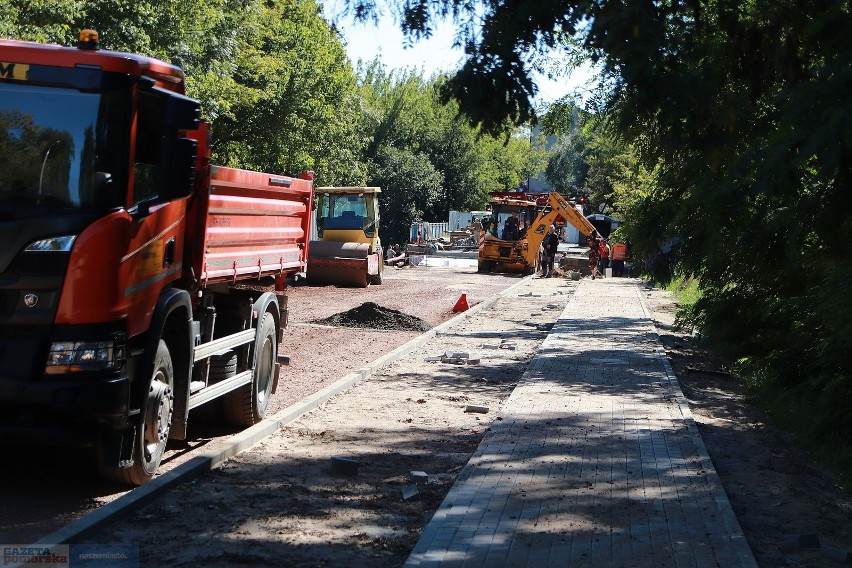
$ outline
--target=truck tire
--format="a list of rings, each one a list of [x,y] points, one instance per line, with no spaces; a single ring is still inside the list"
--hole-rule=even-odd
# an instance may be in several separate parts
[[[148,393],[140,415],[140,421],[137,425],[132,450],[133,464],[126,468],[105,467],[101,456],[100,462],[102,476],[111,481],[138,486],[145,484],[152,479],[160,463],[167,444],[173,413],[174,370],[169,348],[161,338],[158,345],[152,377],[149,384]]]
[[[209,383],[213,384],[232,377],[236,374],[237,366],[237,354],[232,350],[222,354],[212,356],[210,360]]]
[[[369,276],[369,283],[375,285],[381,285],[382,283],[382,277],[381,270],[378,274]]]
[[[258,351],[255,358],[255,366],[251,383],[243,386],[227,395],[223,400],[224,414],[227,421],[240,426],[250,426],[256,424],[265,417],[274,381],[275,366],[277,359],[278,346],[276,337],[275,320],[271,313],[267,312],[263,316],[259,328],[260,341]]]

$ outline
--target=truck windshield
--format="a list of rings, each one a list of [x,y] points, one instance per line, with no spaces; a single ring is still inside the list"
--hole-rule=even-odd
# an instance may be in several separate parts
[[[29,205],[75,208],[108,208],[123,205],[126,174],[129,106],[126,96],[120,93],[83,93],[73,89],[48,87],[14,83],[0,83],[0,204]]]

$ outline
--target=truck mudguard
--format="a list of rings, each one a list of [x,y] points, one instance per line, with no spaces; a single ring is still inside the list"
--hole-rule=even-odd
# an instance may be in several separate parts
[[[187,404],[192,367],[192,349],[194,345],[191,297],[187,290],[168,288],[161,293],[153,314],[150,327],[142,340],[142,355],[137,363],[132,393],[132,402],[135,408],[142,406],[148,389],[148,382],[153,374],[154,359],[156,355],[158,342],[161,338],[165,339],[171,353],[174,367],[175,392],[174,397],[175,403],[174,422],[185,422],[188,411]]]

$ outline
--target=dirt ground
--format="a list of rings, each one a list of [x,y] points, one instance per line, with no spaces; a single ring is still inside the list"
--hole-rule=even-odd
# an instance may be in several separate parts
[[[852,496],[840,491],[838,473],[813,461],[806,449],[789,435],[773,427],[768,417],[745,397],[738,379],[728,374],[729,363],[716,356],[691,334],[673,329],[676,306],[669,293],[649,288],[645,293],[646,304],[653,312],[659,336],[737,517],[760,567],[823,567],[852,565]]]
[[[303,282],[293,284],[288,291],[290,325],[285,333],[279,353],[292,357],[291,365],[284,368],[278,390],[270,400],[268,414],[274,414],[421,334],[416,330],[363,329],[320,325],[318,321],[372,302],[381,305],[382,312],[400,311],[413,317],[409,323],[437,325],[453,317],[452,308],[463,293],[471,307],[521,279],[518,275],[477,274],[475,267],[450,269],[442,268],[407,267],[386,269],[384,284],[363,289],[308,285]],[[73,448],[34,446],[3,439],[0,443],[3,466],[0,470],[0,543],[34,542],[125,494],[129,489],[125,486],[105,483],[97,475],[93,453]],[[238,427],[203,420],[204,407],[191,413],[188,437],[185,441],[170,440],[158,474],[167,472],[202,452],[213,451],[239,431]]]
[[[509,297],[473,314],[367,380],[323,405],[208,475],[174,489],[133,516],[88,539],[87,543],[127,543],[137,545],[141,566],[235,566],[240,565],[401,567],[419,535],[484,435],[503,400],[508,396],[577,284],[569,280],[556,278],[526,281]],[[852,500],[838,490],[832,472],[813,463],[793,440],[768,425],[765,416],[743,397],[734,378],[718,372],[726,367],[693,338],[672,328],[676,307],[669,294],[649,288],[643,293],[657,323],[660,337],[759,566],[839,566],[852,542],[849,523]],[[319,327],[311,322],[335,315],[323,309],[321,295],[307,292],[295,301],[303,307],[295,327],[303,336],[323,339],[320,367],[293,370],[294,375],[341,376],[362,356],[369,362],[387,350],[387,331],[376,331],[366,339],[345,328]],[[401,283],[399,301],[382,304],[434,324],[453,316],[444,309],[430,308],[428,297],[407,296]],[[470,364],[443,363],[426,360],[448,352],[467,352]],[[276,404],[283,408],[303,394],[295,380]],[[415,484],[412,472],[426,472],[429,482]],[[396,341],[417,336],[418,332],[396,331]],[[807,546],[819,542],[823,549]]]

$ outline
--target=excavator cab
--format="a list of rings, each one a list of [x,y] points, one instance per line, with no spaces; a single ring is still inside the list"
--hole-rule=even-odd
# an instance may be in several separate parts
[[[507,241],[516,241],[524,238],[526,231],[532,224],[538,214],[535,204],[527,201],[512,200],[507,202],[494,204],[492,210],[489,227],[489,233],[495,238]]]

